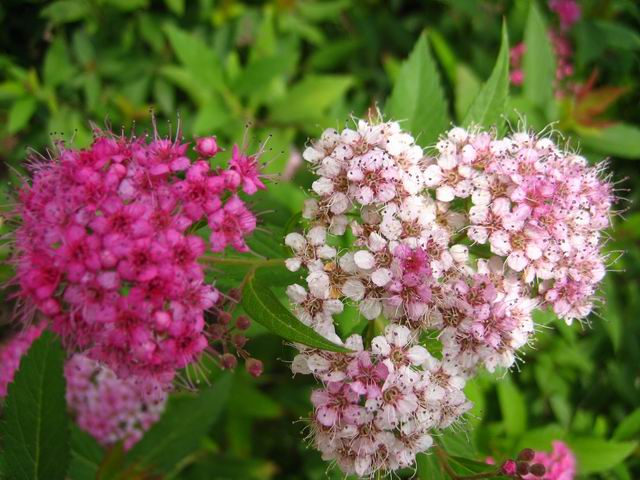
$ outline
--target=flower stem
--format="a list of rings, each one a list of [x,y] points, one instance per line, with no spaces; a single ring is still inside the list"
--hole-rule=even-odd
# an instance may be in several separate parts
[[[247,266],[257,268],[267,266],[275,266],[284,264],[284,259],[255,259],[237,258],[225,258],[209,255],[203,255],[200,260],[213,264]]]
[[[500,471],[494,471],[468,475],[458,475],[453,469],[449,463],[449,456],[445,450],[437,444],[433,448],[440,464],[443,469],[452,480],[475,480],[488,479],[500,475]]]

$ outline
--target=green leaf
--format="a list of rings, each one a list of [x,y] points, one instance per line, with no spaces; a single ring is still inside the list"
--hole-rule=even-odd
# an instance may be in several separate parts
[[[505,429],[510,436],[518,436],[522,434],[526,431],[527,423],[527,406],[521,393],[510,377],[506,377],[498,381],[497,388],[498,398],[503,419]]]
[[[270,289],[267,283],[257,278],[254,274],[250,274],[244,286],[242,298],[242,305],[247,314],[254,320],[281,337],[290,341],[321,349],[338,352],[349,352],[349,350],[328,340],[303,323],[284,307]]]
[[[195,135],[207,135],[229,122],[229,113],[219,96],[214,94],[210,97],[208,101],[200,107],[195,117],[192,129]]]
[[[43,76],[45,84],[52,87],[55,87],[71,79],[74,75],[75,69],[71,63],[66,43],[62,37],[57,37],[47,51],[44,61],[43,72]]]
[[[9,111],[7,129],[9,133],[15,133],[23,129],[27,124],[35,112],[37,105],[36,97],[23,97],[14,103]]]
[[[418,478],[422,480],[447,480],[450,478],[445,474],[444,470],[435,453],[431,452],[432,453],[421,453],[416,456],[416,461]]]
[[[326,111],[340,99],[352,84],[352,80],[349,76],[337,75],[308,75],[299,82],[292,86],[288,92],[271,105],[270,116],[273,121],[287,123],[293,123],[317,120],[321,119]]]
[[[619,464],[633,452],[638,445],[638,442],[620,442],[610,441],[599,438],[577,438],[568,440],[568,444],[575,454],[577,459],[579,473],[583,475],[607,471]]]
[[[628,440],[640,437],[640,408],[638,408],[622,420],[615,430],[612,439],[621,441]]]
[[[77,30],[73,37],[72,43],[75,55],[80,63],[86,66],[93,62],[96,57],[95,49],[87,33],[83,30]]]
[[[535,1],[531,1],[524,36],[524,41],[526,48],[523,60],[524,83],[523,90],[526,98],[539,108],[545,110],[547,106],[553,99],[553,86],[555,79],[555,61],[553,49],[548,35],[543,17]]]
[[[603,282],[602,289],[606,299],[600,311],[600,315],[604,320],[603,325],[607,332],[615,351],[618,352],[624,336],[624,326],[619,304],[616,290],[610,276],[605,278]]]
[[[195,395],[176,396],[171,398],[167,408],[161,418],[127,454],[126,462],[140,468],[149,469],[159,472],[169,472],[184,458],[198,448],[199,444],[221,413],[226,402],[231,385],[231,379],[230,375],[224,375],[211,386]]]
[[[451,456],[449,459],[449,463],[456,472],[461,475],[469,475],[493,472],[496,472],[496,466],[459,456]]]
[[[401,121],[403,127],[413,133],[419,144],[426,146],[431,144],[446,130],[450,123],[447,102],[441,85],[439,73],[435,62],[431,54],[425,33],[423,33],[414,47],[408,59],[403,63],[401,70],[385,108],[385,113],[390,119]]]
[[[576,131],[580,136],[582,145],[587,148],[601,154],[615,156],[628,159],[640,159],[640,128],[634,125],[622,123],[618,123],[611,126],[599,129],[580,127],[576,127]]]
[[[203,88],[217,88],[221,87],[223,83],[222,74],[222,67],[218,58],[213,48],[208,46],[202,39],[173,25],[166,25],[165,31],[174,52],[182,65],[201,83]]]
[[[260,89],[267,87],[273,79],[281,76],[295,66],[295,59],[287,53],[271,57],[260,58],[248,64],[233,84],[234,91],[240,95],[249,95]]]
[[[481,82],[473,71],[467,65],[461,64],[456,65],[455,88],[455,98],[454,107],[457,120],[462,124],[463,120],[471,105],[476,98],[482,86]]]
[[[203,106],[210,102],[212,95],[212,91],[203,90],[200,83],[193,77],[187,69],[173,65],[167,65],[160,68],[160,74],[165,78],[188,94],[196,105]]]
[[[185,0],[165,0],[165,3],[168,8],[175,14],[179,16],[183,15],[185,11]]]
[[[90,13],[91,7],[90,3],[86,0],[60,0],[52,3],[41,10],[41,16],[48,18],[55,23],[64,23],[73,22],[84,18]]]
[[[68,476],[70,480],[92,480],[96,478],[101,463],[104,457],[104,451],[102,448],[91,435],[79,429],[76,425],[72,424],[71,433],[71,462],[69,469]]]
[[[467,127],[474,124],[489,128],[493,126],[497,126],[499,130],[505,119],[500,117],[505,112],[509,90],[509,45],[508,34],[506,23],[503,23],[502,30],[502,39],[499,53],[491,75],[482,87],[480,91],[471,105],[463,121],[463,126]]]
[[[63,372],[64,352],[57,338],[49,332],[44,332],[41,337],[34,342],[27,354],[22,360],[13,382],[9,385],[4,414],[5,420],[1,427],[7,465],[7,476],[13,480],[31,480],[35,479],[50,480],[61,480],[65,478],[70,458],[68,418],[65,397],[65,383]]]
[[[280,404],[258,389],[255,385],[255,381],[243,377],[243,376],[236,374],[234,378],[233,386],[231,390],[231,396],[234,400],[229,406],[229,412],[234,415],[245,417],[267,419],[276,418],[282,415],[282,408]]]

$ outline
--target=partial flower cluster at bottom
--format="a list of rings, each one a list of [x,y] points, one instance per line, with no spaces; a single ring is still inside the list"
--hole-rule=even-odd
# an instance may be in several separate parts
[[[295,373],[312,374],[324,384],[323,388],[314,390],[311,397],[314,409],[311,425],[311,437],[325,460],[336,462],[343,472],[368,476],[379,470],[388,471],[411,466],[415,461],[416,454],[427,450],[433,443],[429,430],[446,428],[472,407],[462,392],[465,382],[453,364],[436,360],[424,347],[413,344],[409,328],[398,325],[388,325],[384,335],[373,338],[371,350],[364,350],[362,337],[353,334],[344,344],[355,353],[336,353],[313,349],[304,349],[295,357],[292,368]]]

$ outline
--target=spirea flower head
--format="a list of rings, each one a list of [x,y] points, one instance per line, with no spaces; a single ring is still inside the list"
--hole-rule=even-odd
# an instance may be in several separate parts
[[[291,271],[301,271],[305,283],[291,285],[286,291],[300,320],[334,342],[349,346],[355,354],[335,354],[302,347],[292,366],[295,373],[312,374],[324,385],[312,395],[311,438],[325,458],[336,462],[344,472],[367,476],[411,465],[417,453],[430,447],[429,430],[446,428],[471,407],[462,390],[465,381],[480,368],[510,367],[534,330],[533,309],[550,307],[567,322],[585,317],[592,309],[597,287],[606,270],[601,231],[607,227],[614,194],[601,165],[589,166],[585,159],[556,145],[553,140],[522,131],[500,139],[492,132],[453,128],[439,140],[428,156],[396,122],[369,123],[360,120],[355,129],[327,130],[302,153],[318,177],[312,184],[313,195],[304,206],[305,231],[289,233],[284,241],[294,252],[286,264]],[[345,343],[336,332],[336,318],[347,304],[354,305],[365,319],[388,325],[384,333],[365,345],[361,337],[352,335]],[[419,344],[424,333],[440,341],[441,351],[436,359]]]
[[[13,380],[15,374],[19,367],[22,356],[27,352],[31,345],[41,334],[44,328],[44,323],[36,324],[32,325],[12,336],[7,340],[0,343],[0,398],[6,397],[8,386]]]
[[[242,153],[236,145],[228,168],[215,166],[211,159],[219,152],[215,137],[197,139],[195,145],[196,161],[187,157],[189,145],[176,138],[118,136],[97,130],[93,145],[80,151],[59,143],[50,161],[34,161],[31,166],[34,179],[21,188],[15,214],[20,222],[15,234],[15,260],[19,300],[23,303],[26,316],[36,310],[50,319],[53,330],[60,334],[67,346],[105,364],[120,376],[150,376],[162,382],[169,382],[176,371],[194,361],[207,346],[204,313],[219,302],[220,294],[206,278],[200,261],[207,250],[219,252],[230,246],[239,251],[248,251],[244,238],[256,227],[256,217],[241,198],[241,194],[252,194],[265,187],[261,180],[256,157]],[[207,225],[211,231],[208,244],[196,231]]]
[[[130,449],[159,418],[164,409],[167,397],[162,385],[157,384],[153,379],[143,380],[139,378],[124,379],[118,378],[112,370],[82,354],[75,354],[65,363],[65,375],[67,384],[66,397],[68,406],[80,427],[95,438],[101,445],[110,446],[122,440],[125,449]]]

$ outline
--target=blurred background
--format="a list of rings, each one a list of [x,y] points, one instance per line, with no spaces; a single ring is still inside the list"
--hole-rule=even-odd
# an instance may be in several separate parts
[[[175,132],[177,122],[188,136],[215,134],[226,145],[243,138],[254,147],[267,138],[267,171],[282,178],[254,202],[264,224],[253,240],[253,249],[284,256],[278,237],[293,214],[299,211],[312,177],[299,160],[306,141],[328,127],[338,127],[384,104],[402,63],[425,30],[449,103],[451,122],[461,121],[482,82],[489,76],[499,50],[501,18],[507,21],[511,47],[511,92],[508,118],[514,126],[522,122],[539,129],[551,124],[592,161],[608,158],[622,197],[608,246],[612,263],[602,291],[602,305],[587,324],[568,327],[544,313],[536,319],[542,325],[534,346],[527,351],[515,372],[498,383],[488,374],[468,384],[467,395],[477,404],[467,422],[443,438],[448,450],[467,456],[505,458],[523,447],[548,448],[553,439],[565,439],[578,456],[581,478],[640,479],[640,294],[640,212],[635,201],[640,195],[640,89],[640,4],[634,0],[586,0],[578,2],[578,12],[563,10],[562,2],[538,1],[547,26],[548,42],[524,37],[529,1],[278,0],[269,2],[201,0],[3,0],[0,4],[0,188],[7,193],[18,180],[29,147],[44,153],[54,137],[83,147],[91,141],[90,120],[99,126],[142,132],[150,128],[150,108],[155,112],[161,133]],[[253,326],[250,352],[265,362],[265,373],[257,381],[238,370],[226,408],[198,454],[175,472],[176,479],[325,479],[327,466],[305,442],[303,418],[308,415],[311,385],[305,378],[291,378],[287,363],[293,355],[281,340]],[[553,97],[542,103],[530,100],[521,62],[526,49],[543,66],[555,58],[557,71]],[[344,334],[360,321],[354,316],[344,324]],[[417,476],[432,478],[422,462]],[[343,478],[335,469],[328,476]]]

